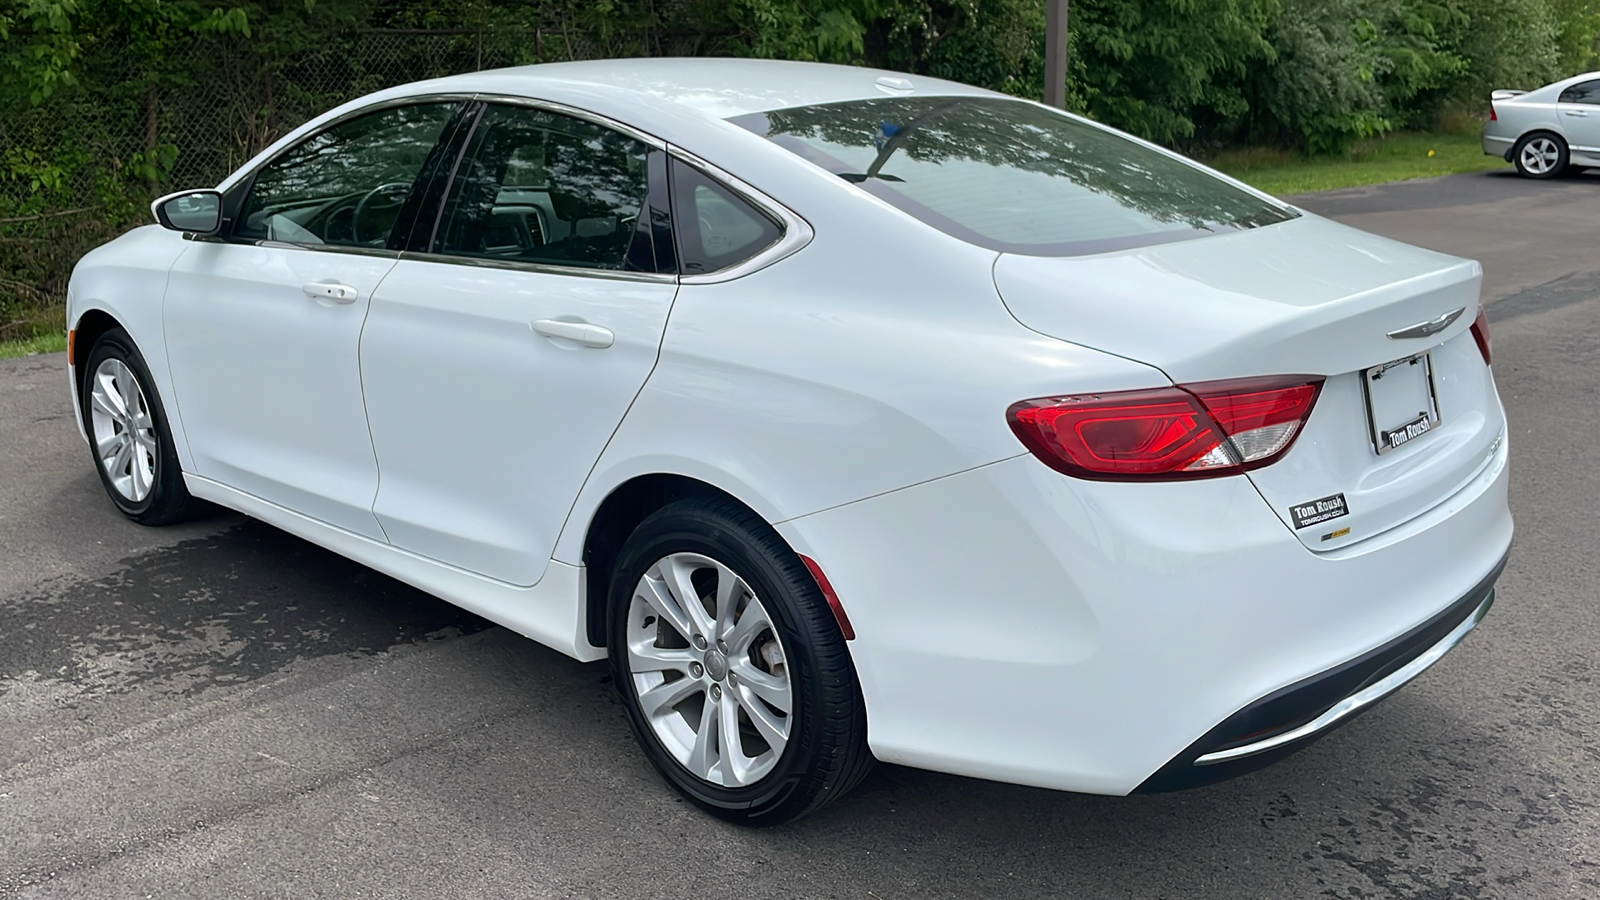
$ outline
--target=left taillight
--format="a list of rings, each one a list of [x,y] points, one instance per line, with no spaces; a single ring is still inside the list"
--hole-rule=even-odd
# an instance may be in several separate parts
[[[1198,383],[1159,389],[1041,398],[1017,402],[1008,409],[1007,418],[1019,440],[1039,459],[1059,471],[1075,477],[1107,481],[1184,480],[1237,474],[1276,462],[1290,449],[1314,406],[1324,379],[1316,376],[1283,376]]]

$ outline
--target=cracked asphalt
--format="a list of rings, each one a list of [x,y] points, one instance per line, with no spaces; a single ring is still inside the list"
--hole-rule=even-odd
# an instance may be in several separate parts
[[[123,521],[106,500],[72,421],[60,354],[0,362],[0,896],[94,898],[396,897],[839,898],[1600,898],[1600,612],[1600,442],[1593,437],[1600,414],[1600,175],[1534,183],[1491,172],[1296,198],[1304,207],[1372,231],[1484,262],[1498,382],[1510,414],[1517,541],[1492,614],[1458,650],[1376,709],[1287,761],[1237,780],[1179,794],[1115,798],[1054,793],[880,765],[857,792],[800,823],[762,832],[736,829],[700,816],[660,783],[636,749],[602,665],[580,665],[435,599],[268,527],[220,510],[180,527],[153,531]]]

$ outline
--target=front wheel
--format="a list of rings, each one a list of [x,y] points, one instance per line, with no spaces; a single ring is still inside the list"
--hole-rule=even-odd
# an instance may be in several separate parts
[[[634,731],[650,760],[679,792],[707,811],[741,825],[774,825],[795,819],[854,786],[873,763],[865,741],[865,712],[857,678],[838,626],[805,565],[766,522],[731,501],[685,499],[649,515],[623,545],[611,580],[609,650],[611,665]]]
[[[1514,148],[1512,156],[1518,172],[1525,177],[1541,179],[1552,178],[1561,174],[1566,170],[1569,160],[1569,147],[1558,135],[1540,132],[1523,137]]]
[[[81,399],[97,471],[110,500],[130,519],[144,525],[166,525],[186,518],[194,502],[184,484],[167,419],[144,360],[126,331],[114,328],[97,339],[86,360]]]

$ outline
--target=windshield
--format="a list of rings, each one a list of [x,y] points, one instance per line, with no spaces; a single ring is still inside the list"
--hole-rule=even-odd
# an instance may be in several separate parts
[[[999,251],[1042,256],[1081,255],[1199,237],[1215,233],[1274,224],[1298,214],[1257,197],[1184,162],[1103,129],[1029,102],[989,97],[905,97],[844,102],[743,115],[731,121],[858,185],[928,224],[971,243]]]

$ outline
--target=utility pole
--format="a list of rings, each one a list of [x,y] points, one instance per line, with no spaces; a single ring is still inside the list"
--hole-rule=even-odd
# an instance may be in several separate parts
[[[1065,109],[1066,83],[1068,68],[1068,12],[1069,0],[1047,0],[1046,40],[1044,86],[1044,103],[1060,109]]]

